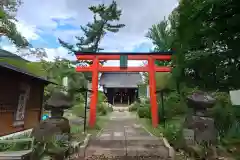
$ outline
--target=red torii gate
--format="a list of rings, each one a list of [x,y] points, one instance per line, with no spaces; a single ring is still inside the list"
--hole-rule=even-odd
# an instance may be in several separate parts
[[[89,123],[90,127],[94,127],[96,120],[96,109],[98,97],[98,73],[101,72],[148,72],[149,74],[150,99],[151,107],[152,123],[153,127],[157,127],[158,125],[158,110],[156,92],[156,87],[155,72],[171,72],[171,68],[169,67],[161,66],[163,67],[157,66],[155,64],[155,60],[166,60],[170,61],[171,59],[172,52],[168,52],[140,53],[101,53],[103,52],[95,53],[83,52],[79,52],[75,54],[78,60],[91,60],[93,61],[92,65],[88,66],[77,66],[76,69],[77,72],[92,72],[92,92],[90,104],[90,118]],[[147,66],[132,67],[127,67],[123,68],[119,66],[120,67],[107,66],[103,66],[98,62],[101,60],[120,60],[120,56],[121,56],[123,55],[127,56],[127,60],[145,60],[149,61]]]

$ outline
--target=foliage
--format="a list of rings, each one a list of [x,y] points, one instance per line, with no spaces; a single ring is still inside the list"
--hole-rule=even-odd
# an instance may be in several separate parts
[[[179,145],[179,142],[182,138],[182,132],[181,128],[180,128],[174,124],[168,124],[168,122],[165,126],[165,128],[163,130],[163,134],[165,138],[167,138],[170,144],[171,145],[175,146]]]
[[[158,103],[159,118],[160,117],[166,118],[164,119],[166,120],[170,120],[174,117],[179,116],[183,116],[187,113],[187,109],[188,109],[184,101],[182,100],[181,99],[179,94],[175,92],[171,92],[164,96],[164,114],[163,116],[162,109],[162,104],[160,100]],[[160,120],[161,122],[161,119]]]
[[[131,104],[129,108],[129,112],[132,112],[137,111],[140,105],[139,103],[135,101],[135,102]]]
[[[105,102],[106,102],[107,98],[103,92],[99,91],[98,94],[98,103]]]
[[[4,36],[8,37],[10,41],[11,41],[17,46],[23,48],[27,46],[29,46],[29,44],[25,37],[24,37],[18,32],[16,27],[15,22],[16,21],[13,15],[13,13],[16,13],[18,7],[21,3],[21,1],[19,0],[4,0],[0,2],[0,36]]]
[[[238,13],[239,3],[237,0],[225,0],[219,1],[215,0],[209,1],[197,0],[199,1],[181,0],[179,5],[171,14],[168,18],[150,28],[148,35],[155,45],[155,51],[168,50],[174,47],[176,53],[174,57],[176,57],[173,62],[175,67],[173,71],[173,76],[178,82],[185,82],[189,85],[193,86],[194,85],[209,90],[220,90],[225,91],[234,88],[239,88],[238,77],[240,61],[238,61],[239,57],[238,51],[239,35],[239,23],[235,21],[240,14]],[[224,29],[228,27],[228,31]]]
[[[137,112],[140,119],[141,118],[151,118],[150,108],[148,107],[139,107]]]
[[[239,65],[239,55],[237,51],[239,40],[239,32],[238,28],[240,24],[234,20],[240,15],[238,12],[239,4],[238,0],[234,0],[226,1],[228,0],[216,1],[216,0],[204,2],[205,1],[194,1],[182,0],[178,8],[179,18],[179,26],[176,28],[178,33],[177,38],[181,39],[182,50],[180,52],[185,59],[179,63],[184,63],[184,68],[189,72],[185,72],[184,79],[203,88],[212,89],[220,89],[224,91],[233,88],[239,88],[239,84],[237,82],[239,70],[235,68]],[[224,28],[230,28],[227,30]],[[234,58],[237,61],[233,61]],[[204,63],[204,66],[200,65]]]
[[[98,97],[97,112],[101,115],[106,115],[110,110],[111,112],[110,106],[109,108],[107,102],[106,104],[106,99],[107,99],[104,93],[100,91],[98,93]]]
[[[57,135],[54,135],[51,139],[43,142],[38,142],[36,141],[34,145],[33,151],[31,155],[31,159],[44,159],[44,157],[50,157],[56,159],[60,159],[67,155],[67,151],[70,147],[70,142],[65,140],[64,138],[56,138]],[[63,136],[65,135],[60,135]]]
[[[143,83],[142,84],[138,84],[138,93],[140,98],[143,98],[147,96],[147,84]]]
[[[159,72],[161,73],[157,73],[155,74],[156,80],[156,89],[158,90],[162,90],[168,88],[169,83],[171,78],[171,74],[166,72],[161,72],[163,73]]]
[[[137,113],[140,119],[141,118],[146,118],[151,119],[151,107],[149,106],[151,106],[149,102],[150,101],[146,101],[141,103],[140,104],[137,109]]]
[[[80,93],[79,90],[80,89],[86,86],[87,81],[82,73],[79,73],[75,71],[75,67],[72,65],[71,61],[64,59],[57,58],[53,61],[55,62],[49,62],[42,60],[40,63],[43,69],[47,75],[47,79],[54,82],[58,84],[57,86],[53,84],[52,85],[48,85],[45,90],[45,99],[47,99],[51,93],[55,90],[64,90],[68,91],[68,92],[73,99],[75,103],[79,103],[79,101],[82,102],[84,101],[84,97],[83,99],[85,93]],[[63,87],[62,85],[62,81],[64,77],[68,77],[68,88]]]
[[[220,138],[226,140],[234,139],[234,141],[239,140],[239,119],[240,111],[236,106],[232,106],[229,100],[229,90],[240,88],[239,78],[240,56],[238,52],[238,45],[240,42],[240,24],[237,20],[240,16],[239,10],[240,8],[240,2],[236,0],[213,0],[209,1],[199,0],[181,0],[178,5],[168,17],[159,23],[152,26],[149,30],[147,37],[151,39],[154,45],[154,51],[170,50],[174,49],[175,53],[171,62],[157,62],[157,65],[172,65],[173,67],[169,85],[178,91],[179,95],[174,92],[166,94],[165,105],[165,111],[168,121],[174,116],[180,114],[185,113],[187,107],[184,103],[186,96],[198,90],[205,91],[212,94],[217,100],[216,105],[208,111],[209,116],[213,117],[215,121],[215,125],[218,131]],[[176,131],[169,129],[170,135]],[[173,138],[175,136],[169,136],[170,142]],[[167,138],[168,134],[164,134]],[[159,81],[157,77],[157,84]]]
[[[106,115],[109,110],[107,105],[106,104],[102,102],[103,103],[98,103],[97,106],[97,112],[101,115]]]
[[[217,129],[220,136],[221,137],[225,137],[227,134],[229,138],[231,134],[232,136],[233,134],[234,128],[238,122],[237,115],[238,113],[235,107],[231,105],[229,95],[225,93],[218,92],[214,94],[214,95],[217,100],[217,102],[215,106],[209,111],[209,115],[214,118],[215,122],[216,129]]]
[[[29,142],[20,142],[16,143],[9,143],[5,144],[1,143],[0,146],[0,152],[9,151],[15,151],[24,150],[28,149],[29,145]],[[6,140],[19,139],[25,138],[29,138],[29,135],[27,134],[22,134],[24,135],[19,135],[21,136],[7,138]]]
[[[84,117],[85,112],[85,108],[83,103],[79,103],[79,104],[74,106],[74,107],[71,108],[72,114],[73,114],[79,117]]]
[[[75,45],[69,44],[59,39],[59,41],[64,48],[68,49],[69,53],[84,52],[98,52],[102,50],[104,50],[103,49],[99,47],[101,39],[108,33],[106,32],[111,32],[115,33],[119,31],[119,29],[125,26],[124,24],[116,24],[112,23],[115,21],[119,21],[121,14],[121,10],[117,8],[117,4],[114,0],[108,7],[104,4],[100,4],[96,6],[92,6],[88,9],[94,14],[93,19],[94,17],[94,21],[91,23],[89,23],[85,26],[81,26],[81,29],[85,35],[81,37],[77,36],[75,37],[78,41]],[[87,61],[87,64],[91,63],[91,61]]]
[[[32,55],[40,59],[47,56],[45,49],[41,48],[33,48],[31,44],[28,41],[17,29],[16,25],[17,21],[15,18],[16,13],[18,8],[22,3],[22,0],[1,0],[0,5],[0,38],[5,37],[6,37],[17,47],[18,51],[20,51],[21,56],[25,57],[31,55]]]
[[[171,46],[173,42],[173,36],[171,32],[173,31],[168,27],[169,23],[164,17],[164,20],[157,24],[152,25],[152,26],[149,30],[146,36],[147,37],[153,41],[154,47],[155,45],[154,51],[159,51],[164,50],[166,51],[171,49]]]
[[[240,122],[237,121],[236,120],[228,131],[224,138],[232,143],[237,142],[235,143],[240,143]]]

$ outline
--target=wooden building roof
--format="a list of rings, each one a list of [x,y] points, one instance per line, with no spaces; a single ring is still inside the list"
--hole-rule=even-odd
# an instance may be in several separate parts
[[[140,73],[136,72],[113,72],[109,73],[107,72],[102,74],[100,78],[100,85],[105,87],[108,88],[137,88],[139,83],[143,82],[142,81],[142,77]]]
[[[12,65],[11,65],[7,63],[0,62],[0,69],[5,69],[10,71],[13,72],[20,74],[25,75],[33,79],[38,80],[46,84],[51,84],[49,83],[56,84],[52,82],[47,80],[46,78],[45,80],[45,78],[34,75],[23,69],[21,69]]]

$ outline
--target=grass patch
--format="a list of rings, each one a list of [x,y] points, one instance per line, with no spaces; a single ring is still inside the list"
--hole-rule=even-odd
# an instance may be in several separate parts
[[[165,137],[173,148],[177,149],[179,144],[181,140],[182,139],[178,136],[182,136],[178,133],[182,132],[180,130],[182,125],[184,121],[184,118],[182,117],[175,117],[165,122],[165,128],[163,124],[159,124],[158,127],[154,128],[153,129],[151,119],[141,118],[139,118],[139,121],[149,132],[158,137]],[[184,151],[180,150],[176,152],[176,160],[191,159],[190,157],[186,155]]]
[[[184,118],[182,117],[173,117],[172,119],[165,122],[165,127],[164,129],[164,124],[159,124],[158,127],[154,128],[152,127],[152,123],[151,119],[143,118],[138,118],[140,122],[149,132],[158,137],[164,136],[163,135],[165,131],[168,126],[173,126],[177,128],[181,128],[182,122],[183,124]]]
[[[105,115],[107,116],[97,116],[96,123],[95,127],[93,128],[89,128],[91,127],[87,126],[87,133],[91,134],[92,136],[96,136],[107,123],[109,119],[109,114]]]
[[[88,122],[87,120],[86,132],[87,133],[83,134],[84,128],[83,124],[81,125],[79,125],[71,124],[71,133],[74,139],[78,140],[79,141],[84,140],[84,139],[86,135],[87,134],[91,134],[92,136],[96,136],[101,129],[105,126],[109,119],[109,114],[108,114],[104,116],[97,116],[96,123],[95,127],[93,128],[92,129],[89,125],[88,127]]]

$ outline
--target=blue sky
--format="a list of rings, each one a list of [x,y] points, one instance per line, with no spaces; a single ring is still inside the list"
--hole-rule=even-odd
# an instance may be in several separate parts
[[[99,3],[110,3],[112,0],[50,0],[23,0],[23,5],[21,5],[17,13],[17,20],[18,18],[17,27],[24,37],[25,36],[34,47],[43,48],[45,49],[48,55],[48,60],[52,60],[57,56],[70,59],[74,59],[75,57],[68,55],[67,51],[59,44],[57,39],[59,38],[70,43],[76,43],[75,36],[81,36],[81,31],[79,26],[87,24],[90,21],[92,21],[92,14],[88,9],[89,6]],[[101,42],[101,46],[108,52],[148,52],[153,47],[151,41],[145,37],[148,30],[152,25],[157,23],[164,19],[177,5],[177,0],[148,0],[150,1],[142,0],[117,0],[118,5],[122,10],[122,14],[120,22],[127,25],[116,34],[107,34]],[[5,40],[1,41],[1,47],[12,52],[16,52],[16,48],[10,43]],[[139,65],[142,63],[130,62],[130,65]],[[115,61],[108,64],[116,63]]]

